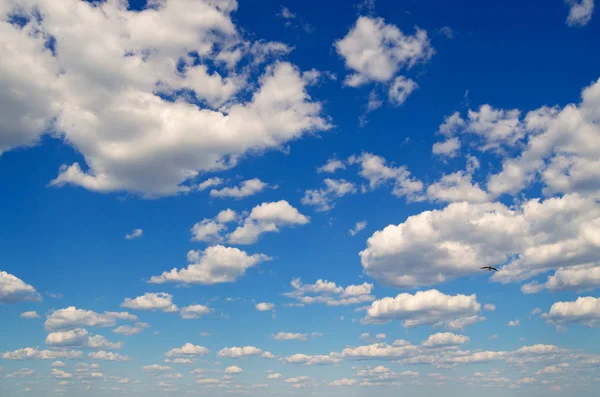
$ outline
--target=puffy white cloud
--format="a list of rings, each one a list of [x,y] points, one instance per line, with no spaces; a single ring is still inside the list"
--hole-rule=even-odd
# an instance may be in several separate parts
[[[340,160],[339,159],[331,158],[322,166],[317,168],[317,172],[320,173],[334,173],[338,170],[342,169],[346,169],[346,167],[344,163]]]
[[[304,195],[301,200],[301,204],[314,206],[317,211],[323,212],[328,211],[335,207],[335,201],[340,198],[347,195],[355,194],[357,191],[355,184],[342,179],[336,180],[327,178],[323,181],[326,187],[320,189],[306,190]]]
[[[238,215],[235,211],[230,209],[228,209],[220,211],[216,218],[217,222],[224,224],[227,223],[234,221],[237,219]]]
[[[6,61],[0,65],[4,110],[1,119],[0,151],[35,143],[42,132],[57,130],[56,135],[77,149],[85,159],[87,168],[75,163],[61,168],[53,185],[73,184],[101,192],[125,190],[151,196],[168,195],[191,189],[184,185],[203,171],[213,171],[234,166],[241,156],[270,149],[314,131],[327,129],[331,126],[321,115],[321,103],[312,101],[306,90],[307,83],[296,68],[287,62],[276,62],[260,69],[263,63],[290,51],[281,43],[247,42],[239,35],[230,15],[237,7],[237,2],[199,1],[190,6],[183,0],[156,3],[154,7],[139,11],[129,11],[122,1],[93,4],[72,0],[58,4],[53,1],[31,1],[43,18],[32,17],[23,30],[3,21],[1,35]],[[55,56],[44,44],[49,37],[56,39]],[[210,72],[204,60],[212,62],[217,70]],[[3,17],[17,6],[3,7]],[[33,7],[26,5],[21,11],[31,15]],[[253,68],[245,68],[241,59],[248,60]],[[256,85],[253,80],[264,70]],[[95,43],[92,51],[85,43]],[[184,71],[177,70],[182,63]]]
[[[349,234],[352,236],[354,236],[359,232],[366,228],[367,224],[367,221],[361,221],[356,223],[354,228],[349,230]]]
[[[523,293],[528,294],[538,293],[545,288],[554,291],[559,291],[572,290],[579,293],[592,290],[600,286],[600,265],[597,261],[593,263],[568,267],[559,267],[553,275],[549,276],[546,282],[541,284],[536,281],[526,284],[521,287]]]
[[[150,326],[148,323],[140,322],[138,322],[134,325],[123,325],[118,327],[114,329],[113,330],[114,333],[122,334],[128,336],[136,335],[140,333],[146,328]]]
[[[40,315],[35,311],[28,311],[20,314],[21,319],[22,318],[31,319],[35,319],[40,317]]]
[[[359,173],[362,177],[368,180],[369,184],[368,189],[372,190],[386,183],[391,182],[393,186],[392,194],[397,197],[406,197],[407,201],[422,201],[423,197],[421,193],[423,189],[423,183],[420,181],[411,177],[411,174],[405,166],[396,167],[387,165],[385,158],[369,153],[363,153],[358,156],[354,155],[349,157],[348,164],[359,164],[361,169]],[[363,192],[367,190],[367,187],[362,187]]]
[[[268,379],[281,379],[284,377],[279,373],[272,373],[268,375]]]
[[[170,271],[164,272],[159,276],[152,276],[149,282],[155,284],[160,284],[171,282],[186,284],[203,284],[208,285],[229,282],[233,282],[244,275],[246,270],[264,261],[270,260],[271,258],[263,254],[248,255],[245,251],[236,248],[217,245],[209,247],[203,251],[196,251],[192,250],[188,252],[187,259],[191,264],[186,268],[179,269],[174,268]]]
[[[495,311],[496,309],[496,305],[492,304],[485,304],[484,306],[484,310],[489,311]]]
[[[180,348],[176,348],[172,349],[166,353],[165,352],[165,357],[170,359],[173,358],[194,358],[194,357],[207,355],[210,351],[206,348],[202,346],[196,345],[190,343],[186,343]]]
[[[86,329],[78,328],[74,330],[53,332],[46,337],[46,344],[55,347],[74,347],[100,349],[118,349],[122,347],[122,343],[120,342],[114,343],[109,341],[101,335],[90,336]]]
[[[279,341],[284,340],[293,340],[306,341],[308,336],[308,334],[293,333],[285,332],[280,332],[272,336],[274,339]]]
[[[463,335],[458,335],[448,332],[443,333],[437,333],[429,336],[427,340],[423,342],[423,346],[428,347],[441,347],[454,346],[466,343],[471,339],[467,336]]]
[[[249,216],[245,219],[244,224],[233,231],[229,236],[229,242],[235,244],[251,244],[256,242],[261,234],[269,232],[279,232],[279,228],[286,226],[304,225],[308,223],[310,219],[302,214],[285,200],[281,200],[276,202],[265,202],[253,208]]]
[[[256,309],[259,311],[269,311],[273,310],[275,306],[273,303],[262,302],[257,304],[256,305]]]
[[[144,295],[133,298],[125,298],[124,302],[120,304],[122,307],[140,310],[160,310],[164,312],[175,312],[179,310],[177,306],[172,302],[173,297],[171,294],[160,292],[158,293],[145,293]]]
[[[477,300],[475,294],[469,296],[460,294],[456,295],[446,295],[434,289],[425,291],[419,291],[412,295],[408,293],[402,293],[394,298],[388,297],[374,301],[368,309],[364,321],[370,323],[386,323],[392,320],[398,320],[403,321],[403,327],[407,328],[430,324],[439,325],[444,324],[448,325],[452,320],[477,316],[481,309],[481,305]]]
[[[367,241],[367,248],[360,252],[361,261],[367,274],[380,282],[401,287],[410,287],[440,283],[459,277],[479,272],[480,266],[507,264],[492,276],[492,280],[505,283],[524,280],[549,270],[586,263],[598,253],[597,234],[600,216],[600,205],[593,200],[575,194],[545,200],[533,199],[509,208],[500,203],[453,203],[440,210],[427,211],[408,217],[406,221],[398,225],[390,225],[380,231],[376,231]]]
[[[149,365],[142,367],[142,371],[145,372],[151,373],[162,372],[170,371],[172,367],[167,366],[163,366],[156,364],[152,364],[154,365]]]
[[[82,354],[81,351],[71,350],[39,350],[35,348],[26,347],[28,348],[23,348],[10,352],[4,352],[1,357],[6,360],[13,360],[36,359],[47,359],[51,360],[56,359],[76,359],[81,358]]]
[[[202,305],[191,305],[181,309],[180,314],[183,319],[198,319],[211,313],[212,309]]]
[[[417,83],[410,79],[403,76],[399,76],[394,79],[388,91],[388,96],[389,100],[393,105],[398,106],[402,105],[412,93],[412,92],[418,88]]]
[[[130,359],[128,356],[106,351],[100,350],[101,351],[92,352],[88,353],[88,357],[95,360],[110,361],[129,361]]]
[[[375,298],[371,293],[374,284],[364,283],[360,285],[350,285],[345,288],[326,280],[317,280],[315,284],[303,284],[299,278],[294,278],[291,283],[293,290],[294,291],[283,293],[284,296],[295,299],[302,304],[306,304],[323,303],[329,306],[352,305],[364,302],[372,302]]]
[[[213,189],[209,192],[211,197],[222,198],[234,198],[239,199],[251,196],[261,192],[269,185],[257,178],[253,179],[247,180],[242,182],[239,187],[227,187],[220,189]]]
[[[461,144],[459,138],[453,137],[441,142],[437,142],[433,144],[432,148],[432,152],[434,155],[445,156],[451,158],[457,157]]]
[[[356,384],[358,382],[354,379],[343,378],[331,382],[330,381],[329,386],[337,387],[348,386],[352,386]]]
[[[569,5],[570,9],[566,22],[567,26],[583,26],[587,25],[590,21],[594,10],[594,0],[565,0],[565,4]]]
[[[441,202],[460,202],[464,201],[478,203],[490,201],[488,195],[484,190],[480,188],[479,184],[472,181],[473,174],[479,166],[479,162],[475,157],[469,156],[466,170],[444,175],[439,180],[427,187],[427,195],[430,200]]]
[[[207,189],[211,187],[222,185],[225,181],[221,178],[215,177],[211,178],[209,178],[206,180],[197,185],[196,188],[197,190],[202,191]]]
[[[137,238],[142,237],[143,233],[143,230],[141,229],[134,229],[131,233],[126,235],[125,238],[125,239],[129,240]]]
[[[243,371],[240,367],[234,366],[230,366],[225,369],[225,373],[228,374],[239,374],[243,372]]]
[[[331,365],[339,363],[341,360],[340,358],[329,356],[331,355],[313,355],[299,354],[295,354],[285,358],[284,361],[289,364],[298,364],[307,366],[318,365]]]
[[[64,362],[60,361],[56,361],[52,363],[52,366],[55,367],[63,367],[67,365]]]
[[[136,316],[126,312],[111,312],[97,313],[91,310],[77,309],[74,305],[66,308],[54,311],[47,315],[45,323],[45,328],[49,331],[65,330],[84,327],[110,327],[115,325],[117,320],[133,321],[138,320]]]
[[[434,52],[425,31],[417,28],[416,33],[408,36],[401,32],[396,26],[387,23],[381,18],[373,18],[361,15],[345,37],[335,42],[337,53],[344,58],[346,67],[355,72],[345,78],[345,84],[350,86],[357,87],[370,81],[385,82],[392,80],[398,71],[404,67],[410,68],[419,62],[429,61]]]
[[[576,301],[566,302],[557,302],[552,305],[548,313],[541,315],[553,324],[559,324],[580,323],[589,326],[595,326],[600,319],[600,298],[596,298],[589,296],[585,297],[578,297]]]
[[[51,376],[57,379],[68,379],[73,378],[73,375],[64,371],[54,368],[53,367]]]
[[[508,326],[513,327],[519,326],[520,324],[520,320],[518,319],[514,320],[512,320],[508,322]]]
[[[41,301],[41,297],[32,285],[27,284],[17,277],[4,271],[0,271],[0,304],[8,304],[17,303],[23,301]],[[0,155],[2,148],[1,134],[0,137]]]
[[[255,356],[259,355],[264,352],[260,349],[252,346],[246,346],[242,347],[237,347],[225,348],[219,351],[217,354],[218,357],[229,358],[238,358],[250,356]]]

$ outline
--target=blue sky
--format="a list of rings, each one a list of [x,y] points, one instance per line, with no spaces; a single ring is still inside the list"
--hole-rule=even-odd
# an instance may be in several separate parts
[[[88,1],[11,0],[0,5],[0,380],[2,396],[239,395],[393,396],[400,386],[408,395],[567,395],[592,396],[597,387],[600,350],[593,341],[600,318],[600,94],[597,11],[593,0],[516,2],[374,1],[335,4],[247,0]],[[496,265],[498,273],[479,269]]]

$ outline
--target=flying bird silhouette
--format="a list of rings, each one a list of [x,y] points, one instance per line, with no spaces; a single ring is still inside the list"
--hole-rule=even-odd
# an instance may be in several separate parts
[[[494,267],[490,266],[485,266],[480,268],[481,269],[486,269],[490,271],[495,270],[493,271],[497,271],[499,270]]]

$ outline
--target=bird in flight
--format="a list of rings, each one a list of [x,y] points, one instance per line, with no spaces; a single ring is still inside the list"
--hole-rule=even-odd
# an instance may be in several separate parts
[[[494,267],[490,266],[485,266],[480,268],[481,269],[486,269],[490,271],[495,270],[493,271],[497,271],[499,270]]]

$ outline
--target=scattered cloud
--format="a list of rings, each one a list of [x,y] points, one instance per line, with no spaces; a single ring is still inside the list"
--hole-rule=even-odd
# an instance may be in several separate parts
[[[125,238],[125,239],[130,240],[142,237],[143,233],[143,230],[141,229],[134,229],[131,233],[126,235]]]
[[[139,310],[149,310],[153,311],[158,310],[169,313],[179,311],[178,307],[172,301],[173,297],[171,294],[161,292],[157,293],[146,293],[143,295],[132,299],[127,297],[122,304],[121,302],[121,307]]]
[[[376,298],[371,294],[373,288],[373,284],[365,283],[358,285],[350,285],[344,288],[332,282],[325,280],[318,279],[315,284],[303,284],[299,278],[294,278],[291,283],[293,290],[294,291],[283,293],[284,296],[297,300],[299,303],[308,305],[316,303],[322,303],[331,306],[353,305],[372,301]]]
[[[35,311],[28,311],[20,314],[21,319],[22,318],[29,319],[33,319],[40,318],[40,315]]]
[[[221,198],[234,198],[239,199],[247,197],[252,196],[264,190],[269,185],[257,178],[244,181],[239,186],[233,187],[226,187],[218,190],[213,188],[210,192],[210,197]]]
[[[17,277],[4,271],[0,271],[0,304],[12,304],[24,301],[41,301],[41,297],[32,285],[27,284]]]
[[[355,224],[354,228],[353,228],[349,230],[349,234],[352,236],[354,236],[361,231],[365,229],[367,225],[367,221],[360,221]]]
[[[357,190],[355,184],[342,179],[336,180],[327,178],[323,181],[326,187],[319,189],[307,190],[301,200],[302,204],[307,205],[314,206],[317,211],[323,212],[328,211],[335,207],[336,200],[344,196],[356,194]]]
[[[565,2],[570,8],[569,14],[567,18],[566,22],[568,26],[583,26],[587,25],[590,21],[594,10],[594,0],[565,0]]]

